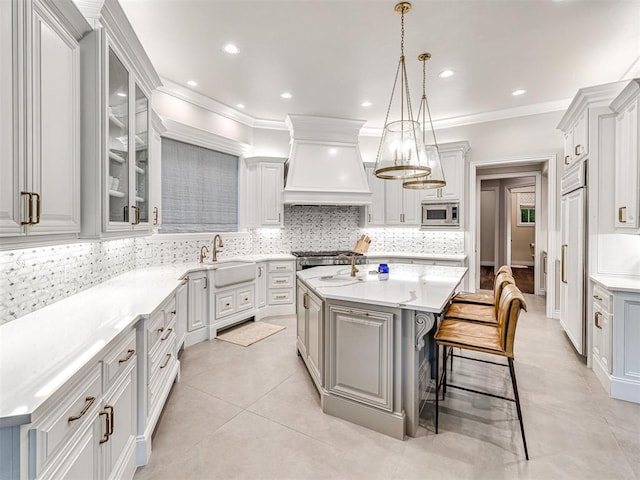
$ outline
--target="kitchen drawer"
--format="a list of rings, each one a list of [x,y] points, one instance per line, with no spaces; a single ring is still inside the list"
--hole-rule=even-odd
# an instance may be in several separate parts
[[[293,288],[293,274],[291,273],[281,274],[283,273],[269,273],[269,288]]]
[[[232,291],[223,292],[215,294],[215,315],[216,319],[218,319],[232,314],[236,312],[236,291],[234,290]]]
[[[238,289],[237,294],[237,311],[241,311],[255,307],[254,306],[254,288],[255,287],[251,286],[243,289]]]
[[[269,262],[269,272],[294,272],[294,261],[277,261],[275,262]]]
[[[268,293],[268,302],[270,305],[289,304],[293,303],[293,289],[270,289]]]
[[[153,313],[148,323],[147,332],[147,347],[150,352],[162,338],[165,337],[170,324],[175,320],[177,314],[174,296],[171,300]]]
[[[101,365],[97,362],[94,367],[79,380],[75,384],[71,389],[58,400],[53,400],[49,409],[34,423],[29,435],[30,449],[33,453],[37,472],[41,471],[48,461],[59,451],[63,451],[74,434],[82,429],[86,423],[94,421],[101,404],[102,384]]]
[[[154,365],[155,371],[148,384],[148,392],[149,410],[153,411],[157,403],[161,398],[161,394],[167,382],[173,382],[173,378],[168,375],[172,371],[177,360],[175,353],[175,346],[173,347],[162,351]],[[172,340],[175,344],[175,333],[172,337]]]
[[[593,289],[593,297],[594,301],[600,305],[604,311],[608,313],[612,313],[613,306],[611,293],[607,290],[603,288],[598,285],[594,284]]]
[[[103,380],[103,390],[106,392],[111,384],[113,384],[125,370],[129,364],[136,362],[136,332],[133,328],[123,339],[104,356],[102,364],[103,366],[102,376]]]
[[[155,376],[158,376],[162,371],[166,369],[175,358],[176,348],[175,350],[176,336],[174,331],[172,330],[156,350],[149,355],[149,383],[153,382]]]

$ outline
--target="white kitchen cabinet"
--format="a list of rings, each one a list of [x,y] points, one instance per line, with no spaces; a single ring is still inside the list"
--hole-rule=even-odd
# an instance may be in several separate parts
[[[162,135],[166,130],[160,118],[155,112],[151,111],[151,130],[149,148],[149,179],[150,183],[149,188],[151,221],[153,228],[157,230],[162,224],[162,212],[161,208],[162,198],[162,184],[161,169]]]
[[[593,332],[593,343],[592,347],[593,361],[593,370],[599,368],[609,376],[612,372],[612,352],[611,348],[612,338],[612,325],[613,317],[612,308],[613,306],[611,294],[606,290],[594,284],[592,292],[592,309],[593,315],[591,327]]]
[[[235,323],[243,317],[250,317],[255,306],[255,287],[254,282],[247,282],[231,288],[218,289],[212,290],[212,303],[215,307],[214,319],[212,323],[215,327],[220,328],[230,324]],[[248,314],[243,312],[249,311]]]
[[[267,301],[267,262],[261,262],[257,264],[257,270],[258,272],[256,282],[256,303],[258,308],[266,307]]]
[[[177,350],[180,350],[184,344],[187,331],[188,319],[188,307],[189,303],[188,290],[188,279],[185,279],[176,291],[175,295],[176,321],[176,346]]]
[[[294,301],[294,283],[295,261],[270,261],[268,267],[268,296],[267,301],[270,306],[285,306],[292,305]]]
[[[585,189],[580,188],[562,196],[561,203],[561,246],[560,323],[579,354],[586,355],[585,346],[584,313],[585,309],[584,292],[584,272],[585,250],[584,246],[585,230]]]
[[[386,224],[390,226],[419,226],[421,222],[421,205],[422,191],[413,189],[406,189],[402,187],[402,181],[398,180],[385,180],[385,216]]]
[[[8,1],[0,3],[1,40],[0,45],[0,123],[1,147],[0,164],[3,174],[0,178],[0,237],[20,237],[28,235],[63,235],[74,238],[80,230],[80,52],[79,39],[91,28],[71,2],[55,2],[48,0],[33,0],[32,2]]]
[[[325,327],[324,318],[324,302],[312,292],[300,281],[298,281],[297,288],[298,307],[297,314],[297,343],[299,353],[303,359],[318,389],[321,389],[324,385],[324,331]]]
[[[284,211],[282,195],[284,184],[284,158],[253,157],[245,159],[246,171],[246,209],[247,227],[282,227],[284,222]]]
[[[459,201],[462,208],[464,203],[465,181],[465,170],[466,154],[470,148],[468,142],[453,142],[439,145],[440,158],[446,183],[445,187],[438,189],[429,189],[423,190],[423,199],[436,201],[441,200],[445,201],[454,200]]]
[[[614,227],[621,233],[640,233],[640,93],[640,82],[634,79],[612,102],[612,108],[617,112],[615,129],[614,196]]]
[[[570,125],[568,129],[564,133],[564,161],[565,168],[567,168],[584,158],[588,155],[589,109],[585,107],[577,116]]]
[[[205,327],[208,323],[208,275],[206,271],[192,272],[188,277],[188,320],[187,329],[189,333]]]
[[[82,235],[86,237],[123,236],[138,231],[151,232],[155,217],[151,200],[157,202],[158,194],[151,194],[150,189],[158,184],[151,179],[150,142],[155,142],[150,126],[150,100],[152,90],[160,85],[160,80],[143,50],[118,2],[104,2],[98,20],[101,26],[84,37],[81,43],[82,64],[82,112],[83,116],[82,143],[83,166],[82,171]]]
[[[374,165],[365,166],[365,170],[369,187],[372,193],[371,204],[365,206],[362,211],[364,216],[361,222],[364,227],[385,226],[385,183],[388,181],[376,177],[374,171]]]

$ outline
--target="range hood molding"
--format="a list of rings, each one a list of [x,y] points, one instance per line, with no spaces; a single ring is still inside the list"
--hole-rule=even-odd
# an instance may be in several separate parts
[[[357,120],[298,115],[288,115],[286,122],[290,129],[291,139],[290,155],[287,164],[287,172],[283,198],[284,204],[313,205],[370,205],[372,197],[359,148],[358,135],[365,121]]]

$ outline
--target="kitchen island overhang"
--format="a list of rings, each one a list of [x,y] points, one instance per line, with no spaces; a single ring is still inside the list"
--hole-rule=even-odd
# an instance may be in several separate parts
[[[361,265],[356,278],[349,275],[350,268],[342,266],[323,266],[297,272],[297,349],[319,392],[322,411],[399,439],[415,435],[419,422],[419,412],[429,383],[434,375],[432,368],[434,350],[430,346],[437,319],[457,290],[467,272],[467,268],[429,265],[390,264],[389,280],[378,280],[377,265]]]

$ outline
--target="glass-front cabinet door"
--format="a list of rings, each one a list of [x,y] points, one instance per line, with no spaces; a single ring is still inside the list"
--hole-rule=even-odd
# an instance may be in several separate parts
[[[129,223],[130,172],[129,145],[129,73],[112,49],[109,47],[108,86],[108,174],[107,179],[108,201],[108,219],[109,225],[120,223]]]
[[[135,88],[136,99],[135,104],[135,166],[134,170],[135,196],[135,215],[137,216],[132,223],[137,224],[149,224],[149,149],[148,145],[149,137],[148,133],[149,123],[149,103],[148,99],[136,83]]]
[[[108,165],[106,177],[108,196],[106,231],[124,231],[138,228],[142,229],[149,228],[149,150],[148,146],[149,134],[149,98],[143,89],[136,83],[135,78],[120,59],[114,50],[109,47],[108,76]]]

